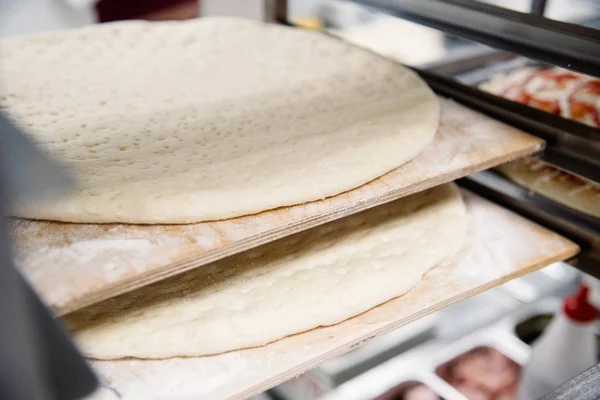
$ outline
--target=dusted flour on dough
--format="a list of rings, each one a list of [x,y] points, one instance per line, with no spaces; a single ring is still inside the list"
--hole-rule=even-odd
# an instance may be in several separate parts
[[[5,111],[34,137],[49,153],[64,162],[79,180],[80,187],[57,203],[16,205],[16,216],[74,222],[185,223],[228,218],[324,198],[355,188],[409,161],[431,142],[439,122],[439,105],[436,97],[421,79],[404,67],[320,33],[231,18],[206,18],[183,22],[123,22],[0,41],[2,60],[0,64],[0,102]]]
[[[406,292],[419,282],[424,273],[458,250],[463,240],[466,224],[465,207],[455,184],[446,184],[352,216],[285,238],[195,270],[84,309],[66,317],[67,324],[73,331],[76,340],[86,355],[98,359],[113,359],[126,357],[159,358],[213,354],[265,344],[292,334],[345,320]]]

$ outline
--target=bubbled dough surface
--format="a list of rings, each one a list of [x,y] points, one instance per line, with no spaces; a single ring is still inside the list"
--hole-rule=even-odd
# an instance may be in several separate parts
[[[458,250],[462,243],[466,227],[466,210],[455,184],[446,184],[280,240],[197,269],[191,272],[138,290],[79,311],[66,318],[67,325],[74,331],[75,338],[87,356],[100,359],[111,359],[127,357],[158,358],[214,354],[259,345],[320,326],[331,325],[352,317],[410,290],[428,270]]]
[[[0,67],[1,106],[50,152],[70,167],[82,185],[62,201],[50,204],[19,204],[15,213],[21,217],[77,222],[185,223],[228,218],[332,196],[365,183],[411,160],[431,141],[438,125],[439,107],[437,99],[423,81],[406,68],[322,34],[232,18],[216,18],[179,22],[121,22],[56,33],[0,41],[2,60]]]

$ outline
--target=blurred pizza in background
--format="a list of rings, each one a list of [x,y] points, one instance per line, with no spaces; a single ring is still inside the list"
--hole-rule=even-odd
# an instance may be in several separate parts
[[[491,93],[544,111],[591,126],[600,128],[600,79],[594,78],[557,67],[525,67],[506,74],[493,76],[490,80],[480,85],[480,89]],[[549,164],[533,158],[527,158],[500,166],[496,169],[508,178],[532,191],[593,217],[600,218],[600,184],[569,173]]]
[[[480,89],[508,99],[525,104],[538,109],[592,126],[600,127],[600,80],[584,75],[556,67],[547,68],[541,67],[526,67],[507,74],[494,76],[487,82],[480,85]]]

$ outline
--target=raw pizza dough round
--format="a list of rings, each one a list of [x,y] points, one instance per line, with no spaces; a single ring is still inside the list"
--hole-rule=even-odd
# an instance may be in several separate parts
[[[65,163],[79,180],[80,186],[60,202],[19,204],[14,214],[21,217],[75,222],[186,223],[229,218],[320,199],[355,188],[411,160],[430,143],[438,126],[439,106],[436,96],[419,77],[407,68],[323,34],[233,18],[214,18],[182,22],[124,22],[1,41],[0,98],[1,106],[51,154]]]
[[[86,356],[98,359],[114,359],[126,357],[151,358],[206,355],[262,345],[289,335],[340,322],[405,293],[418,283],[424,273],[457,251],[462,244],[466,226],[465,207],[455,184],[447,184],[280,240],[203,267],[188,273],[101,303],[67,316],[66,321]]]

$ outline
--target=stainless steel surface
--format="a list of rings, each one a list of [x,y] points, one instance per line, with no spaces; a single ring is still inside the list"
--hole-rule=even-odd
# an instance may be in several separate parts
[[[544,16],[546,8],[547,2],[547,0],[532,0],[530,13],[538,15],[540,16]]]

